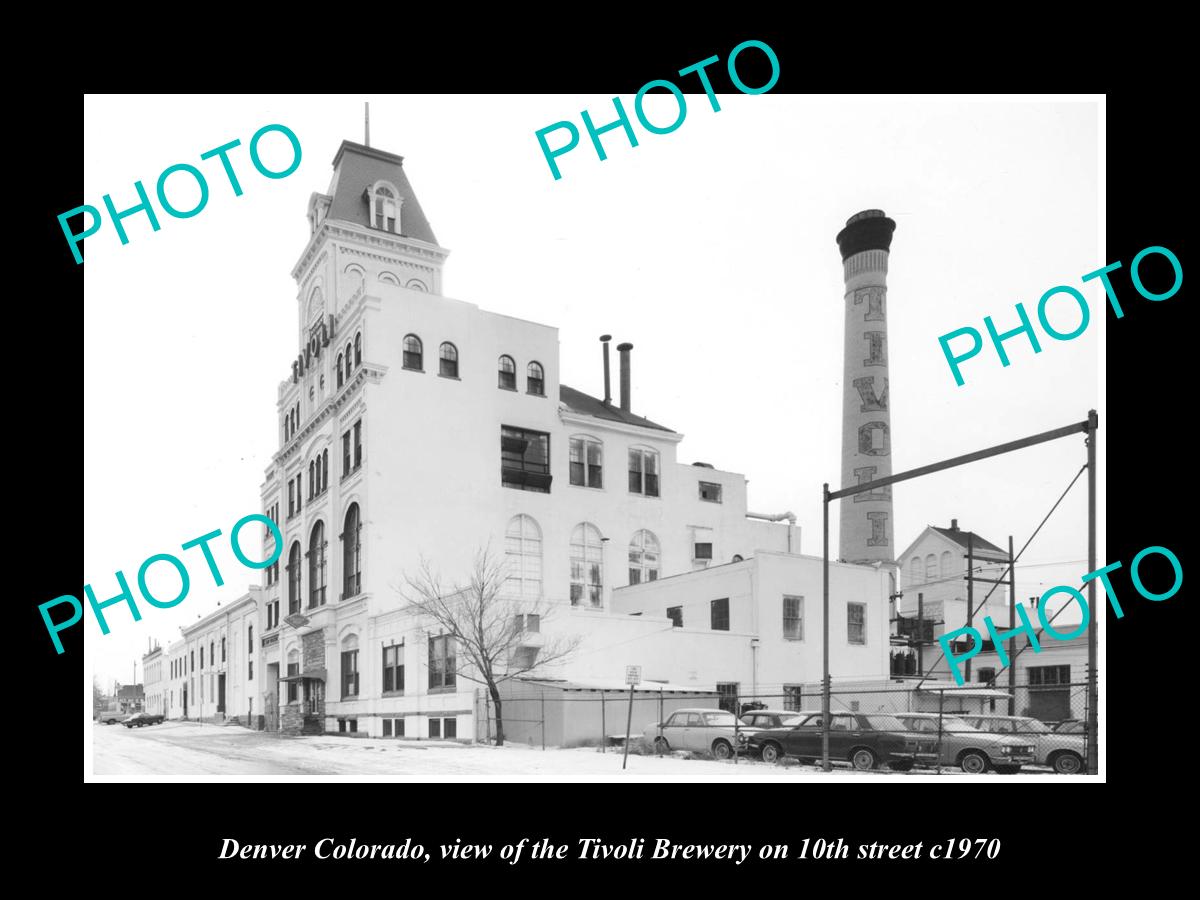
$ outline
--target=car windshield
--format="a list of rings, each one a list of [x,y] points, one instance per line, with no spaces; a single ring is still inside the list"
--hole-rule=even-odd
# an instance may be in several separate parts
[[[706,724],[710,726],[724,726],[733,727],[740,724],[733,714],[729,712],[711,712],[704,715]]]
[[[973,732],[979,730],[972,726],[964,719],[957,717],[942,717],[942,730],[956,732]],[[936,725],[936,720],[931,720]]]
[[[805,717],[801,715],[790,715],[781,717],[780,722],[780,727],[791,727],[799,724]]]
[[[882,731],[905,731],[910,730],[895,715],[887,715],[875,714],[861,717],[871,729]]]

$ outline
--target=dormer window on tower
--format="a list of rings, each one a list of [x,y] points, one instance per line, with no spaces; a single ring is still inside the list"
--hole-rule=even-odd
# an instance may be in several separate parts
[[[370,207],[370,219],[372,227],[394,233],[400,233],[400,209],[402,201],[395,187],[385,182],[379,182],[369,187],[367,193],[367,197]]]

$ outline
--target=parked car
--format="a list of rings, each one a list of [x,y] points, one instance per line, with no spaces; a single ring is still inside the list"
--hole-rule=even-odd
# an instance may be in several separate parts
[[[1051,766],[1058,774],[1077,774],[1083,771],[1085,755],[1084,734],[1056,733],[1043,722],[1033,717],[990,715],[962,715],[966,722],[982,731],[1001,734],[1013,734],[1032,740],[1034,747],[1034,764]]]
[[[897,713],[896,717],[911,731],[930,735],[940,740],[940,763],[944,765],[957,765],[967,774],[981,774],[991,768],[1002,774],[1014,774],[1020,771],[1022,765],[1034,763],[1034,749],[1032,740],[1011,736],[986,733],[975,728],[958,716],[940,716],[935,713]]]
[[[748,736],[747,731],[731,712],[707,708],[678,709],[664,721],[646,726],[643,736],[660,752],[678,750],[709,751],[718,759],[726,759],[732,756],[735,746],[742,752],[745,748]]]
[[[849,761],[855,769],[870,770],[884,764],[897,771],[907,771],[917,763],[934,763],[938,758],[936,740],[908,730],[900,720],[891,714],[837,713],[830,716],[829,737],[830,759]],[[753,733],[749,739],[751,749],[759,752],[765,762],[774,762],[785,755],[811,761],[822,757],[823,716],[819,712],[806,716],[796,725]]]
[[[1086,734],[1086,722],[1076,719],[1069,719],[1055,724],[1052,728],[1053,732],[1057,734],[1075,734],[1082,735]]]
[[[758,729],[786,727],[797,724],[805,715],[811,715],[813,711],[793,711],[763,708],[758,710],[744,713],[741,717],[741,722],[748,727]]]
[[[113,710],[111,711],[105,711],[100,714],[97,719],[100,723],[108,725],[122,723],[128,718],[130,714]]]
[[[144,712],[140,712],[133,715],[126,719],[123,724],[128,728],[139,727],[150,725],[161,724],[165,718],[160,714],[152,714]]]

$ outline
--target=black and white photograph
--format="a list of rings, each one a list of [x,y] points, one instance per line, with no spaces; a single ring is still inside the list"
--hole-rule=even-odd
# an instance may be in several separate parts
[[[47,644],[81,631],[86,678],[84,778],[89,782],[645,782],[768,783],[1064,782],[1105,779],[1105,619],[1105,527],[1105,350],[1106,312],[1170,297],[1179,261],[1162,246],[1106,271],[1104,96],[799,95],[771,91],[775,54],[756,41],[708,68],[713,90],[682,59],[630,94],[85,95],[83,207],[62,219],[64,255],[84,258],[84,586],[42,609]],[[1140,566],[1147,593],[1167,594],[1178,561],[1148,529]]]

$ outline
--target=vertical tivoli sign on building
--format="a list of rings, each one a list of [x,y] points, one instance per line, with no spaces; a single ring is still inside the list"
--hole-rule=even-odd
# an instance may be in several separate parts
[[[842,486],[860,485],[892,475],[886,316],[886,279],[890,246],[896,223],[879,210],[866,210],[851,217],[836,238],[844,264],[845,302],[845,328],[843,401]],[[841,500],[839,558],[853,563],[892,562],[894,554],[891,486],[871,490]]]

